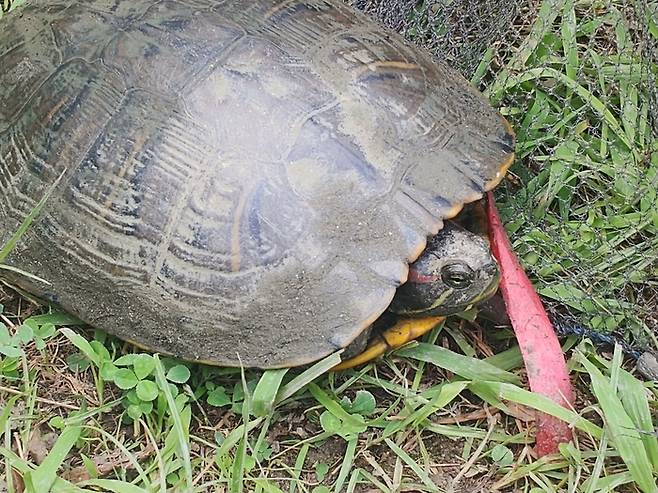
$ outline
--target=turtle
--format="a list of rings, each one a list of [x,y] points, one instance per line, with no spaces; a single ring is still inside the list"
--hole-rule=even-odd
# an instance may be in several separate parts
[[[32,0],[0,21],[0,244],[4,244],[44,196],[48,196],[44,209],[6,259],[5,280],[65,309],[90,325],[148,349],[192,361],[267,369],[306,365],[350,346],[385,313],[394,312],[416,320],[387,335],[404,343],[435,317],[452,314],[492,294],[499,276],[485,240],[452,221],[466,204],[476,203],[503,178],[514,157],[514,132],[503,116],[454,69],[338,0],[66,0]],[[20,272],[36,273],[46,284]]]

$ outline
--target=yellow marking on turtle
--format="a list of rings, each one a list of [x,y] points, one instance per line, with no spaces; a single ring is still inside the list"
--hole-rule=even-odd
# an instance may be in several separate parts
[[[241,194],[234,214],[231,231],[231,268],[232,272],[237,272],[240,270],[241,262],[240,231],[242,222],[242,218],[246,206],[249,189],[243,189]]]
[[[413,250],[407,260],[411,263],[418,259],[425,249],[426,249],[427,245],[427,238],[424,239],[424,240],[419,243],[417,247]],[[407,276],[403,279],[401,284],[405,282],[407,282],[406,281],[408,277],[408,270],[407,271]]]
[[[515,153],[511,151],[507,156],[503,162],[502,162],[496,175],[493,179],[485,183],[485,188],[487,191],[491,190],[497,186],[502,180],[506,174],[508,170],[513,163],[515,159]],[[507,132],[511,137],[512,142],[516,141],[515,140],[515,132],[512,126],[505,118],[501,116],[502,120]]]
[[[340,371],[358,366],[374,359],[382,355],[389,350],[397,348],[409,342],[418,338],[431,330],[440,323],[446,319],[440,315],[435,317],[429,317],[401,320],[385,331],[360,354],[352,358],[348,359],[333,367],[330,371]]]
[[[508,133],[509,134],[511,135],[514,140],[516,136],[516,135],[515,131],[511,124],[509,123],[507,119],[501,116],[501,118],[503,121],[504,126],[505,126]]]
[[[463,208],[465,204],[465,202],[461,202],[456,204],[451,208],[443,215],[444,219],[451,219],[458,215],[461,211]]]
[[[502,180],[505,176],[509,168],[513,163],[515,159],[515,153],[513,152],[507,155],[507,157],[499,169],[495,178],[485,183],[485,190],[489,191],[496,187]]]

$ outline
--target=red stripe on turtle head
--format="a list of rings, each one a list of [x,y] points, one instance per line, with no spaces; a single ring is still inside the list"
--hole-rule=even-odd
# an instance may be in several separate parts
[[[423,284],[428,283],[432,283],[438,280],[440,278],[437,276],[424,274],[410,266],[408,277],[408,282],[420,283]]]

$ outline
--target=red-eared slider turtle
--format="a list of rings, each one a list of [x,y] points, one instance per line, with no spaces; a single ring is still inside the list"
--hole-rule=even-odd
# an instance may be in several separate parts
[[[267,368],[306,364],[347,346],[386,310],[427,241],[467,203],[475,201],[500,181],[512,159],[513,135],[507,123],[463,77],[337,0],[160,0],[32,0],[0,23],[0,243],[4,242],[63,173],[40,218],[7,259],[7,264],[47,279],[47,287],[16,274],[9,280],[58,304],[90,324],[151,349],[194,360]],[[421,316],[428,305],[434,313],[451,312],[486,295],[496,274],[483,264],[451,229],[433,241],[445,239],[456,256],[435,272],[422,270],[438,256],[431,242],[412,278],[418,291],[434,298],[419,304],[394,301],[395,309]],[[427,280],[452,284],[450,295]],[[469,297],[451,305],[452,293],[469,293]]]

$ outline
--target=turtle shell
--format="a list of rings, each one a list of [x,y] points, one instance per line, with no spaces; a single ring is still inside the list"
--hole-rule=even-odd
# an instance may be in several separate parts
[[[445,220],[498,183],[512,160],[513,135],[507,122],[456,72],[337,0],[229,0],[83,0],[76,1],[36,0],[0,21],[0,242],[5,242],[61,175],[40,217],[5,262],[49,281],[46,285],[14,273],[9,280],[61,306],[89,324],[151,349],[193,360],[266,368],[303,365],[345,347],[385,310],[414,260]]]

